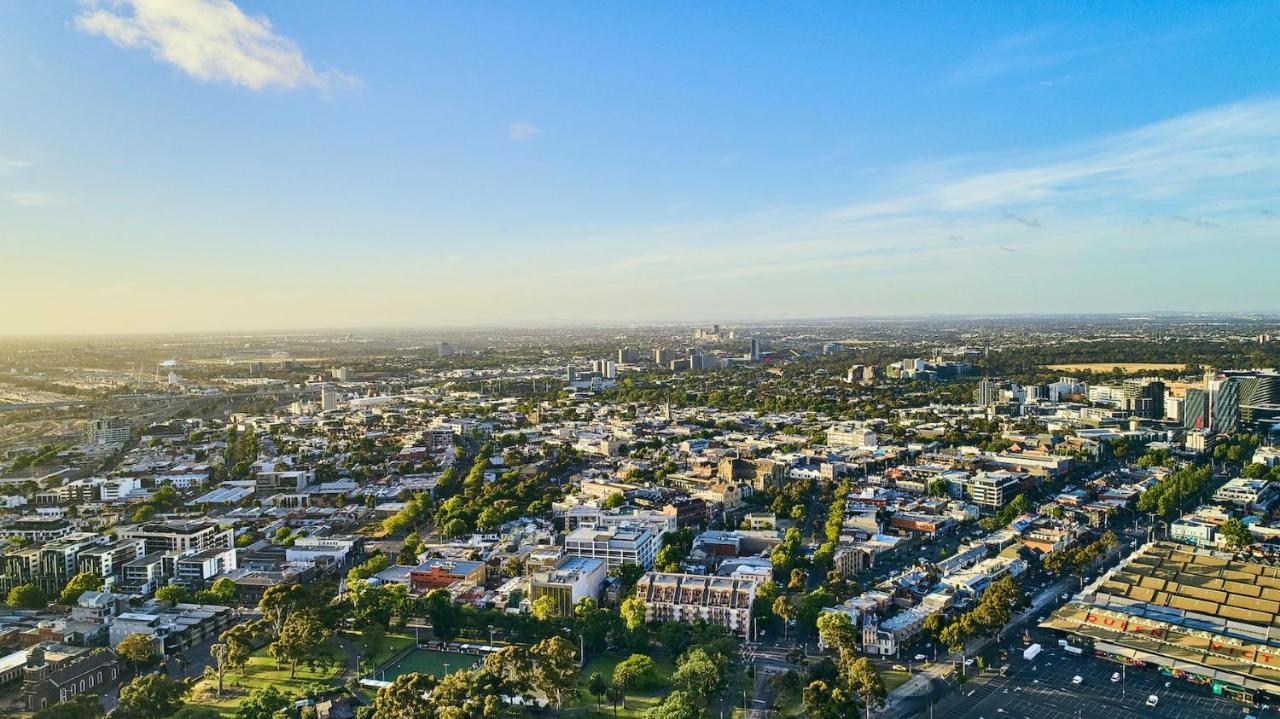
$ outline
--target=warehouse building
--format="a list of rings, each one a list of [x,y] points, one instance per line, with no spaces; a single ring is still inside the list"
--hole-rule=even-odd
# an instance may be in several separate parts
[[[1166,542],[1157,542],[1144,546],[1115,568],[1102,576],[1075,600],[1056,611],[1041,627],[1060,630],[1090,642],[1099,656],[1130,665],[1153,665],[1165,674],[1198,683],[1211,684],[1215,692],[1243,701],[1261,701],[1260,692],[1280,697],[1280,568],[1265,559]]]

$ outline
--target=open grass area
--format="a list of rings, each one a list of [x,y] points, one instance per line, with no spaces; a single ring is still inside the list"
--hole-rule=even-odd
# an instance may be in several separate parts
[[[424,649],[416,649],[390,666],[380,667],[375,678],[380,680],[391,681],[403,674],[416,672],[440,677],[448,673],[462,669],[468,669],[483,661],[483,656],[479,655],[450,652],[442,652]]]
[[[1169,370],[1183,370],[1187,366],[1182,363],[1152,363],[1096,362],[1094,363],[1081,363],[1053,364],[1045,365],[1046,369],[1068,372],[1088,372],[1107,373],[1117,368],[1126,373],[1134,373]]]
[[[415,644],[415,639],[412,634],[404,633],[389,633],[371,647],[369,643],[361,633],[352,631],[343,631],[342,636],[347,640],[356,644],[360,647],[362,660],[361,669],[380,667],[392,657]]]
[[[300,666],[295,676],[291,678],[288,666],[278,667],[265,648],[256,651],[242,670],[226,672],[224,676],[224,696],[220,699],[215,698],[216,680],[199,680],[188,703],[211,707],[225,717],[231,717],[243,697],[251,691],[262,687],[273,686],[287,694],[302,695],[308,686],[318,684],[331,685],[342,673],[346,656],[335,639],[329,648],[336,660],[332,667],[317,672]]]
[[[607,681],[611,681],[614,667],[630,655],[624,654],[606,654],[591,658],[582,670],[579,682],[580,697],[565,702],[564,713],[577,717],[584,717],[592,719],[613,719],[613,706],[603,700],[597,710],[595,697],[587,690],[588,679],[593,672],[600,672]],[[669,691],[670,678],[675,668],[669,657],[652,657],[655,663],[656,675],[652,688],[628,690],[626,697],[625,707],[620,704],[617,711],[618,719],[636,719],[650,708],[659,704]]]
[[[880,672],[886,687],[887,691],[891,692],[895,689],[908,681],[912,675],[907,672],[898,670],[888,670]]]

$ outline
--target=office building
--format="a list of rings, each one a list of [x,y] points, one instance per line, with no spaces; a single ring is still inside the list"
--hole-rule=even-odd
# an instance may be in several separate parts
[[[554,568],[533,572],[529,578],[529,596],[531,601],[535,601],[544,596],[551,596],[555,599],[558,613],[562,617],[572,616],[574,605],[583,598],[599,599],[602,586],[607,576],[606,563],[600,559],[571,556],[562,556]]]
[[[456,583],[463,582],[473,586],[483,586],[486,574],[486,566],[483,562],[459,560],[443,558],[430,558],[416,566],[409,572],[409,583],[411,591],[424,593],[436,589],[446,588]]]
[[[647,569],[652,568],[657,550],[657,537],[648,527],[619,526],[600,528],[582,526],[567,535],[565,541],[565,552],[570,555],[604,560],[608,568],[613,569],[625,563],[637,564]]]
[[[437,342],[437,354],[439,358],[447,358],[452,356],[454,351],[450,343],[448,342]]]

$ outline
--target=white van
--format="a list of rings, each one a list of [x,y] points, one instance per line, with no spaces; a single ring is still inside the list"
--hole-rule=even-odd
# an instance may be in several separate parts
[[[1145,703],[1147,707],[1156,707],[1159,702],[1159,697],[1153,694],[1149,695]]]

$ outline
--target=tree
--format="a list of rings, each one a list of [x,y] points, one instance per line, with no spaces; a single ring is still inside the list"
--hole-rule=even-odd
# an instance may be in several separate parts
[[[206,592],[207,598],[213,600],[211,603],[227,605],[234,601],[237,591],[236,583],[228,577],[219,577]]]
[[[783,621],[784,633],[785,638],[789,623],[796,618],[797,612],[794,603],[785,595],[780,595],[775,601],[772,608],[773,614]]]
[[[637,596],[631,596],[623,601],[620,608],[620,612],[623,619],[628,630],[634,630],[644,625],[646,618],[646,609],[643,600]]]
[[[378,719],[430,719],[437,716],[435,703],[426,697],[440,684],[434,676],[418,673],[407,673],[399,676],[389,685],[378,690],[374,704],[374,716]]]
[[[830,685],[827,681],[815,680],[805,687],[801,696],[803,705],[808,716],[818,719],[845,719],[856,714],[857,709],[853,694],[837,686]]]
[[[461,628],[461,614],[447,591],[443,589],[436,589],[428,593],[422,600],[423,612],[430,622],[436,638],[445,641],[451,640],[457,636]]]
[[[299,663],[316,664],[321,658],[320,653],[332,633],[320,619],[316,611],[308,608],[291,613],[276,640],[270,647],[270,653],[278,661],[289,662],[291,671],[290,678],[296,678],[296,670]]]
[[[625,502],[625,496],[620,492],[613,492],[604,499],[601,506],[605,510],[611,510],[622,506]]]
[[[1254,540],[1252,534],[1246,525],[1239,519],[1234,517],[1224,522],[1219,531],[1222,535],[1228,547],[1234,549],[1238,549],[1251,545]]]
[[[183,705],[183,701],[190,688],[186,680],[173,680],[161,674],[142,674],[120,688],[118,708],[112,716],[121,719],[166,719],[172,715]]]
[[[74,604],[83,592],[100,590],[104,587],[103,577],[87,572],[81,572],[74,576],[63,589],[59,598],[59,603],[66,605]]]
[[[362,579],[351,582],[348,586],[348,596],[351,601],[350,618],[357,627],[364,629],[378,627],[384,630],[389,628],[392,616],[402,611],[408,601],[407,588],[399,584],[372,584]]]
[[[821,644],[834,650],[839,654],[854,651],[858,643],[858,634],[849,615],[843,612],[827,612],[820,615],[817,621],[818,634]]]
[[[574,646],[567,640],[559,635],[539,642],[529,650],[533,660],[533,686],[543,692],[553,703],[557,710],[562,706],[563,695],[567,687],[570,692],[577,682],[580,669],[576,660],[576,652]]]
[[[699,704],[705,705],[722,682],[721,667],[702,648],[693,648],[680,657],[676,671],[672,675],[672,685],[677,689],[696,699]]]
[[[123,638],[116,647],[115,651],[119,656],[132,664],[135,673],[141,670],[144,666],[148,666],[157,659],[153,635],[142,633],[132,633]]]
[[[588,678],[587,686],[588,690],[596,699],[596,704],[598,710],[602,697],[604,697],[609,687],[608,682],[600,672],[593,672]]]
[[[22,609],[42,609],[48,604],[44,594],[35,584],[27,583],[15,587],[9,592],[6,603],[11,607]]]
[[[645,686],[652,680],[656,672],[656,665],[651,657],[641,654],[632,654],[626,659],[618,663],[615,667],[612,679],[615,685],[625,690]]]
[[[611,570],[611,574],[619,579],[623,593],[630,592],[640,578],[645,572],[644,567],[636,563],[623,561],[617,568]]]
[[[172,585],[163,586],[156,590],[155,597],[157,600],[174,603],[182,603],[190,600],[190,593],[181,585]]]
[[[703,706],[694,698],[682,691],[674,691],[667,695],[659,705],[651,708],[645,712],[644,719],[701,719],[703,712]]]
[[[68,699],[54,704],[34,713],[30,719],[100,719],[105,713],[97,695],[92,693],[80,693]]]
[[[621,688],[615,685],[611,685],[606,688],[605,697],[612,705],[614,713],[614,719],[618,717],[618,705],[625,702],[625,691]]]
[[[867,709],[867,716],[870,717],[872,710],[880,704],[887,695],[887,689],[880,674],[867,657],[860,657],[848,665],[843,677],[850,689],[860,697]]]
[[[270,685],[252,690],[240,702],[235,713],[236,719],[272,719],[275,713],[288,707],[291,702],[291,698],[276,687]]]
[[[550,594],[546,594],[534,600],[530,606],[531,614],[537,619],[541,621],[549,621],[559,616],[559,607],[556,598]]]

